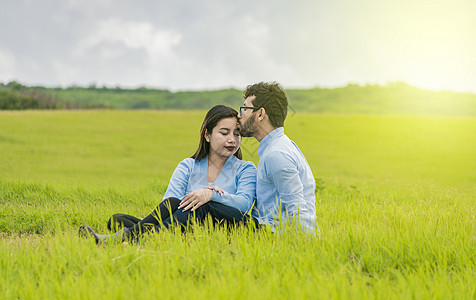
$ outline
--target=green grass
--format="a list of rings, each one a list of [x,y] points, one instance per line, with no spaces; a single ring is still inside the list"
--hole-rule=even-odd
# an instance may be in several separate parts
[[[300,146],[318,180],[317,203],[317,218],[322,234],[320,239],[286,228],[281,234],[271,234],[267,231],[255,232],[242,228],[230,231],[208,227],[197,227],[185,237],[176,232],[165,232],[146,238],[142,244],[98,247],[91,241],[78,239],[77,228],[86,223],[104,233],[108,217],[117,211],[145,217],[161,199],[176,163],[194,152],[204,112],[110,111],[42,112],[0,112],[0,274],[0,297],[7,299],[57,298],[90,299],[100,296],[106,298],[264,298],[399,299],[476,299],[476,118],[302,114],[291,115],[286,122],[286,132]],[[246,138],[242,144],[245,158],[257,162],[256,141]]]

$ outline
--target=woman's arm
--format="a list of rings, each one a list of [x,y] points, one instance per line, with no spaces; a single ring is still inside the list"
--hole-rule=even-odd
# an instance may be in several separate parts
[[[180,204],[179,209],[183,209],[183,211],[190,209],[193,211],[211,200],[212,195],[212,191],[209,189],[205,188],[201,188],[191,192],[184,197]]]
[[[223,193],[220,193],[214,190],[210,201],[215,201],[231,207],[237,208],[239,210],[245,213],[249,211],[256,197],[256,168],[250,161],[242,165],[244,166],[237,172],[237,188],[235,193],[233,194],[223,191]]]
[[[187,188],[189,179],[194,167],[194,160],[191,158],[187,158],[180,162],[174,171],[171,178],[166,192],[164,195],[164,199],[171,197],[177,198],[181,200],[184,198],[187,193]]]

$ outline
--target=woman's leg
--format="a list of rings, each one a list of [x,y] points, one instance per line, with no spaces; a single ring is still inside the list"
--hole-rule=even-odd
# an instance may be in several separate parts
[[[172,217],[164,220],[161,225],[166,228],[169,228],[172,224],[172,219],[174,224],[181,226],[182,231],[184,231],[188,224],[193,220],[199,223],[203,223],[207,216],[211,217],[214,224],[225,224],[228,226],[232,226],[251,223],[253,227],[257,226],[255,221],[247,214],[242,213],[241,211],[235,208],[221,204],[221,203],[210,201],[192,212],[191,210],[186,211],[178,210],[172,215]],[[156,230],[160,230],[160,226],[156,226]]]
[[[150,214],[132,226],[127,226],[128,228],[134,236],[140,236],[140,234],[146,231],[150,230],[154,227],[160,224],[160,221],[164,220],[170,217],[170,215],[176,212],[181,201],[178,198],[171,197],[164,200],[153,210],[151,214]]]
[[[140,220],[140,221],[131,227],[126,227],[114,234],[110,235],[100,235],[95,233],[93,229],[86,225],[80,226],[79,231],[80,236],[90,236],[95,238],[97,244],[105,244],[113,242],[115,243],[124,241],[125,240],[133,240],[139,237],[141,233],[152,227],[159,224],[159,220],[170,217],[170,212],[176,211],[180,203],[180,200],[176,198],[168,198],[161,202],[151,214],[145,218],[141,220],[132,216],[126,215],[127,217],[121,219],[124,225],[124,219],[126,222],[133,220]],[[110,228],[114,226],[111,223]],[[114,222],[112,219],[110,223]]]
[[[190,223],[193,219],[197,222],[202,223],[205,219],[209,212],[209,202],[197,208],[195,211],[191,211],[191,209],[184,211],[182,209],[178,209],[173,213],[171,217],[164,219],[162,223],[154,228],[158,231],[163,227],[168,228],[173,225],[171,224],[181,226],[182,233]]]
[[[107,223],[107,227],[109,231],[116,232],[124,227],[132,227],[141,221],[141,219],[130,215],[119,213],[118,214],[114,214],[108,221]]]
[[[258,227],[256,221],[248,214],[246,214],[235,208],[216,202],[211,201],[209,205],[209,214],[213,219],[213,223],[223,225],[232,226],[250,224],[254,227]]]
[[[180,204],[180,200],[176,198],[171,197],[164,200],[153,210],[151,214],[142,219],[126,214],[119,213],[114,215],[108,220],[107,225],[108,230],[115,232],[124,227],[130,228],[140,223],[143,225],[151,225],[155,226],[159,224],[159,220],[164,220],[170,216],[170,213],[174,213],[177,209]]]

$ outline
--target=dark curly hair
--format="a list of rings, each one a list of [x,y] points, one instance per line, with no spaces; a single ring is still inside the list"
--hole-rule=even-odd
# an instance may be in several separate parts
[[[256,98],[251,102],[254,107],[264,108],[269,118],[271,125],[276,128],[284,126],[284,122],[286,118],[287,114],[288,106],[288,99],[286,94],[280,85],[276,82],[262,82],[252,85],[248,85],[243,93],[243,97],[246,99],[250,96],[255,96]]]

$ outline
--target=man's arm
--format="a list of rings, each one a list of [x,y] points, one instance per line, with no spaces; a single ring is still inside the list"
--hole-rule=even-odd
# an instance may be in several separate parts
[[[299,211],[300,207],[304,208],[306,204],[304,199],[303,186],[296,163],[293,157],[287,153],[276,151],[267,154],[265,162],[266,173],[277,190],[279,204],[281,205],[282,211],[277,213],[283,213],[285,218],[287,213],[290,217],[299,217]]]

